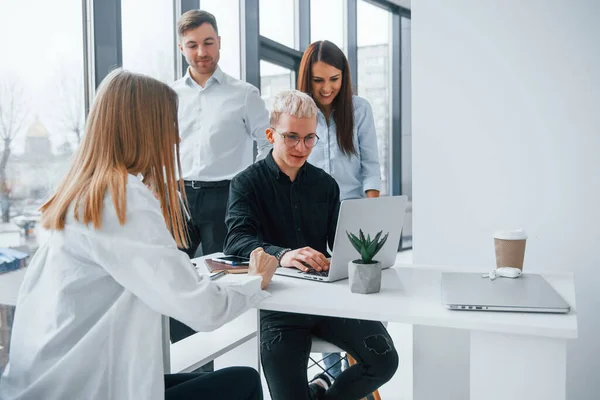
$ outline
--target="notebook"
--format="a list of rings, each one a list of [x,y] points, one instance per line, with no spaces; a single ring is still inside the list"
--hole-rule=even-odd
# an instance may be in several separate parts
[[[235,266],[228,264],[224,263],[216,262],[210,259],[204,259],[204,262],[207,268],[210,272],[214,272],[218,271],[225,270],[232,274],[243,274],[248,272],[248,266],[243,265],[241,266]]]

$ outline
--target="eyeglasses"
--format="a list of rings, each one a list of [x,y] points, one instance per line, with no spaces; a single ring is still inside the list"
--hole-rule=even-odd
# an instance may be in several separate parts
[[[281,133],[276,130],[275,128],[271,127],[271,128],[284,139],[284,143],[289,147],[294,147],[298,145],[302,139],[306,148],[310,148],[314,147],[318,143],[319,137],[315,134],[310,134],[302,138],[296,135],[285,132]]]

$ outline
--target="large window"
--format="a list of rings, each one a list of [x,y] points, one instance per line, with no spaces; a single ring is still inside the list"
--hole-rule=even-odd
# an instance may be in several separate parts
[[[175,5],[183,1],[155,0],[86,1],[76,0],[0,0],[0,110],[0,247],[19,247],[32,254],[40,244],[39,207],[64,175],[84,133],[85,111],[84,87],[93,90],[95,76],[101,77],[122,60],[123,67],[171,83],[182,72],[175,69],[180,57],[177,48]],[[346,9],[355,1],[339,0],[311,0],[286,0],[199,0],[200,7],[216,15],[222,43],[220,65],[224,72],[236,78],[243,76],[254,84],[261,80],[261,93],[268,106],[278,92],[295,87],[297,66],[308,37],[306,22],[310,19],[310,42],[328,39],[344,50],[357,77],[354,81],[358,94],[370,102],[375,118],[384,195],[401,192],[409,196],[410,204],[403,236],[403,246],[409,245],[412,237],[412,204],[410,104],[410,12],[399,7],[397,2],[357,0],[357,10]],[[21,277],[12,272],[0,275],[0,373],[6,364],[11,324],[15,308],[6,304],[14,304]],[[84,46],[82,7],[87,4],[103,9],[86,22],[95,43]],[[89,76],[84,76],[84,55],[94,53],[95,60],[88,65]],[[270,40],[243,37],[245,30],[259,33]],[[121,4],[121,25],[115,18],[114,4]],[[400,25],[402,41],[398,43],[398,21],[399,14],[403,16]],[[192,7],[195,2],[189,1],[185,7]],[[401,93],[398,85],[401,70]],[[357,15],[356,21],[346,17]],[[240,52],[241,42],[246,47]]]
[[[269,110],[271,106],[273,97],[283,90],[294,89],[295,87],[295,73],[291,70],[271,63],[263,60],[260,61],[261,83],[261,96],[264,100]]]
[[[332,0],[318,1],[314,0],[311,2],[310,15],[310,20],[311,34],[310,41],[313,42],[320,40],[328,40],[337,45],[340,49],[345,50],[344,32],[345,0]]]
[[[35,232],[39,216],[38,208],[65,172],[72,154],[83,135],[84,119],[82,1],[78,0],[58,0],[50,2],[43,0],[31,0],[26,2],[0,0],[0,53],[2,57],[0,70],[0,247],[20,247],[32,254],[39,245]],[[7,278],[10,273],[0,274],[0,371],[4,369],[10,344],[8,340],[14,308],[5,305],[13,303],[16,292],[19,280]]]
[[[175,43],[174,10],[172,2],[161,0],[121,0],[122,40],[123,67],[132,71],[145,74],[170,84],[175,78]]]
[[[357,40],[358,80],[357,84],[358,94],[368,100],[373,110],[378,144],[382,183],[382,195],[390,194],[391,148],[391,94],[390,89],[392,85],[390,54],[391,31],[390,12],[362,0],[357,3]]]
[[[219,65],[224,72],[238,79],[241,77],[240,39],[240,7],[239,0],[201,0],[201,9],[205,10],[213,14],[217,20],[217,24],[221,38],[221,48]]]
[[[264,36],[291,48],[297,49],[296,32],[295,0],[259,0],[259,7],[260,35]]]
[[[82,137],[85,117],[84,100],[82,10],[80,0],[62,0],[54,2],[37,0],[25,2],[11,2],[11,6],[3,5],[0,14],[0,37],[9,38],[18,33],[19,40],[0,40],[0,51],[3,60],[0,66],[0,143],[1,154],[0,171],[2,201],[2,220],[23,226],[24,220],[37,214],[37,209],[56,182],[64,173],[70,157]],[[23,29],[23,17],[27,15],[27,26],[35,26],[35,29]]]

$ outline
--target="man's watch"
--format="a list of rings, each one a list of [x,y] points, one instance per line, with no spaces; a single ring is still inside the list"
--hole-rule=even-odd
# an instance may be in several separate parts
[[[281,258],[288,252],[292,250],[290,248],[286,248],[279,251],[274,255],[278,262],[278,267],[281,267]]]

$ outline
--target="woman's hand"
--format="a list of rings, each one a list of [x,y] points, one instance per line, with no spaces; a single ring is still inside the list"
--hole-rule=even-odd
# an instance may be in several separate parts
[[[258,275],[262,277],[261,288],[264,290],[269,284],[278,266],[278,262],[276,258],[264,252],[263,248],[257,248],[250,254],[250,258],[248,271],[248,275]]]

